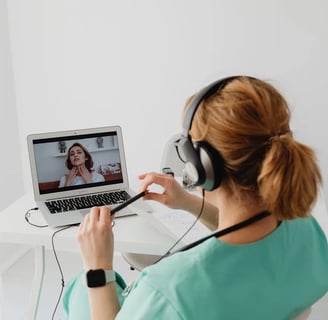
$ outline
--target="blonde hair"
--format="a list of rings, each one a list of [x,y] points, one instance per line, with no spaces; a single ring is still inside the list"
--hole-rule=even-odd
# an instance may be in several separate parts
[[[321,179],[320,170],[316,162],[314,151],[307,146],[296,141],[293,137],[289,128],[290,110],[283,96],[270,84],[260,80],[246,77],[240,77],[230,82],[217,94],[213,95],[201,102],[195,114],[190,132],[193,141],[206,141],[220,153],[225,162],[224,171],[223,186],[229,188],[234,192],[251,192],[256,194],[269,211],[279,219],[284,220],[307,216],[316,199]]]

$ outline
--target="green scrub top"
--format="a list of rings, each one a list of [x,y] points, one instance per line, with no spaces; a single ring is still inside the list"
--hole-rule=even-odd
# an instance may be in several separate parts
[[[326,237],[314,217],[282,222],[276,230],[261,240],[246,245],[230,245],[214,237],[187,251],[175,254],[157,264],[144,269],[140,275],[129,295],[123,301],[122,287],[118,285],[118,292],[123,306],[115,319],[119,320],[172,320],[179,319],[238,320],[242,319],[263,320],[290,320],[321,298],[328,290],[328,249]],[[81,291],[87,289],[79,285],[81,278],[80,274],[67,289],[64,299],[67,320],[88,319],[88,304],[83,299]],[[80,303],[73,303],[78,299]]]

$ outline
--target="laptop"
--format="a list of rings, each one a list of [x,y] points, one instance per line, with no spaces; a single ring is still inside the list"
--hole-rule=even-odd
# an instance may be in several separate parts
[[[89,212],[91,207],[95,206],[108,205],[113,208],[136,194],[129,186],[121,126],[111,126],[109,127],[95,128],[56,132],[41,133],[28,135],[27,140],[35,202],[49,226],[54,227],[67,225],[78,224],[82,221],[85,214]],[[132,204],[115,214],[115,218],[136,214]]]

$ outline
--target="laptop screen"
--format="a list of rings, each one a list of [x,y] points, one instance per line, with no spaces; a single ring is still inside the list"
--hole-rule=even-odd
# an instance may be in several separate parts
[[[123,183],[123,171],[125,167],[125,161],[120,158],[125,155],[120,148],[121,144],[118,135],[118,131],[107,131],[91,133],[86,133],[80,132],[72,132],[71,135],[49,136],[43,137],[38,136],[31,139],[31,146],[33,150],[36,183],[33,186],[38,188],[38,194],[43,195],[53,193],[58,193],[89,188],[109,186]]]

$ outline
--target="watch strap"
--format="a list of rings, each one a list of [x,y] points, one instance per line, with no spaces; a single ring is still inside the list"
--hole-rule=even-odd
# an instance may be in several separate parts
[[[111,282],[115,282],[116,280],[116,275],[114,270],[104,270],[105,274],[106,284]]]

